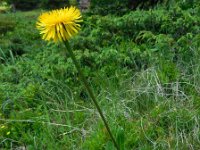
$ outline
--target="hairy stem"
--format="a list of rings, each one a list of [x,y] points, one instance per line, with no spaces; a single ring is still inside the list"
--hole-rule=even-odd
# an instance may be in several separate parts
[[[115,140],[113,135],[106,120],[100,107],[93,92],[90,87],[84,75],[83,74],[83,73],[80,66],[75,57],[72,50],[71,49],[71,48],[68,41],[63,41],[63,44],[64,42],[66,49],[67,47],[68,52],[74,63],[77,69],[80,76],[80,78],[82,81],[87,91],[95,105],[95,106],[97,109],[104,124],[111,138],[111,139],[113,142],[117,150],[121,150],[120,149],[116,141]]]

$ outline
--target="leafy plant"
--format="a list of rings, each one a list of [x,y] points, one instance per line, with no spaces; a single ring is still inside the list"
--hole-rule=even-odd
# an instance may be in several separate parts
[[[111,122],[111,129],[122,149],[195,149],[199,149],[199,134],[198,127],[200,122],[199,117],[200,97],[199,93],[200,75],[199,65],[200,51],[199,31],[200,31],[199,1],[195,0],[191,3],[184,1],[172,1],[166,6],[160,5],[150,10],[138,10],[105,15],[88,12],[83,14],[82,31],[71,41],[74,52],[87,78],[95,93],[108,121]],[[37,9],[30,12],[16,12],[14,18],[12,13],[0,14],[0,18],[11,20],[16,24],[1,36],[0,45],[0,118],[1,147],[5,149],[26,147],[30,149],[72,149],[112,149],[113,146],[95,110],[89,102],[88,97],[79,81],[76,69],[68,55],[63,51],[64,47],[59,45],[54,45],[50,43],[41,42],[35,27],[35,20],[40,13]]]

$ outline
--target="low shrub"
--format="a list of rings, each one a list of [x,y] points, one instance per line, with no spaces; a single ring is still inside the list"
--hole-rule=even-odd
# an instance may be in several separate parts
[[[16,23],[12,17],[8,17],[6,16],[0,15],[0,34],[4,34],[9,31],[12,31],[15,27]]]

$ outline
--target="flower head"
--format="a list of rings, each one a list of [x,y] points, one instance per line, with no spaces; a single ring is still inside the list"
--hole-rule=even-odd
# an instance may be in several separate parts
[[[51,12],[46,12],[40,15],[38,19],[37,26],[38,29],[42,35],[42,39],[49,41],[50,40],[54,40],[55,42],[60,41],[65,41],[67,40],[77,33],[80,29],[80,24],[78,23],[82,22],[80,10],[73,6],[70,6],[72,7],[57,10],[49,11]]]

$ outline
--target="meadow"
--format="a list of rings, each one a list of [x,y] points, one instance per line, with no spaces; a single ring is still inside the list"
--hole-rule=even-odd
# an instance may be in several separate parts
[[[189,3],[185,1],[166,7],[161,5],[154,8],[145,10],[137,9],[133,11],[129,10],[119,13],[98,14],[94,10],[83,12],[83,21],[80,33],[69,41],[90,85],[94,92],[121,150],[182,149],[200,149],[200,21],[200,2]],[[31,11],[23,11],[0,13],[0,149],[5,150],[9,149],[46,150],[62,150],[66,149],[85,150],[110,150],[115,149],[98,113],[80,80],[78,73],[71,59],[66,52],[64,45],[60,43],[56,44],[44,42],[36,28],[37,17],[45,10],[38,9]]]

